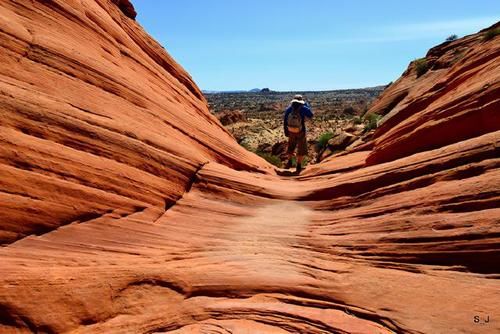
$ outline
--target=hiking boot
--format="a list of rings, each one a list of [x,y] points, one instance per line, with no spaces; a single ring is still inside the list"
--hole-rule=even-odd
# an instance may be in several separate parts
[[[302,165],[301,164],[297,164],[296,169],[296,173],[299,174],[300,173],[302,169]]]
[[[285,165],[285,169],[290,169],[292,166],[292,160],[290,160],[292,159],[288,160],[287,164]]]

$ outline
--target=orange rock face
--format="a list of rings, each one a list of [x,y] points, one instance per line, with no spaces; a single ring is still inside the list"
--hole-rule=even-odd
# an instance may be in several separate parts
[[[188,75],[133,21],[123,16],[119,9],[108,1],[15,2],[1,3],[1,44],[2,50],[1,75],[1,184],[3,209],[0,224],[0,242],[9,243],[30,234],[47,232],[62,225],[97,217],[120,207],[129,214],[151,206],[169,207],[182,196],[197,170],[208,161],[215,161],[242,169],[265,170],[266,164],[237,145],[215,118],[209,114],[201,93]]]
[[[498,119],[499,36],[484,42],[480,33],[435,49],[429,55],[437,68],[416,79],[412,68],[382,95],[371,111],[387,114],[369,150],[332,158],[305,170],[300,177],[280,177],[265,161],[241,148],[208,111],[205,99],[191,79],[140,26],[110,0],[36,1],[21,0],[0,2],[0,218],[0,333],[494,333],[499,331],[500,285],[498,280],[500,257],[500,123]],[[449,67],[446,60],[454,45],[467,46],[464,58]]]
[[[429,70],[417,78],[416,62],[412,63],[402,77],[389,87],[385,93],[372,106],[369,111],[385,115],[375,134],[376,146],[367,161],[370,164],[388,161],[415,153],[439,147],[482,135],[499,129],[500,119],[500,42],[498,37],[487,40],[484,32],[450,42],[446,42],[430,50],[424,60]],[[488,29],[500,29],[500,22]]]

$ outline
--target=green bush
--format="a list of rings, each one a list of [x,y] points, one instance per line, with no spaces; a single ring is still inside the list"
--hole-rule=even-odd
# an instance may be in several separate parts
[[[343,115],[352,115],[356,114],[356,110],[351,106],[344,108],[343,113]]]
[[[334,134],[331,132],[326,132],[319,136],[316,144],[317,150],[320,151],[324,149],[327,145],[330,139],[333,138]]]
[[[308,163],[308,157],[304,157],[301,164],[303,166],[301,167],[306,167]],[[294,155],[291,160],[292,160],[292,166],[296,166],[296,158]]]
[[[448,42],[454,41],[458,39],[458,36],[455,34],[451,35],[446,38],[447,43]]]
[[[251,152],[253,152],[253,151],[247,142],[243,141],[240,141],[239,144],[241,146],[247,150]]]
[[[493,39],[496,36],[500,34],[500,28],[495,28],[497,29],[492,29],[486,32],[483,37],[483,40],[486,41]]]
[[[377,128],[377,124],[381,117],[380,115],[373,113],[369,113],[364,116],[365,123],[365,132],[372,130]]]
[[[464,50],[460,49],[456,49],[453,51],[453,55],[454,57],[451,63],[454,64],[464,58],[465,54]]]
[[[417,77],[417,78],[421,76],[426,73],[429,69],[429,66],[427,61],[426,58],[421,58],[416,60],[415,61],[415,66]]]
[[[353,116],[352,122],[353,120],[353,124],[357,125],[362,123],[362,121],[360,117],[359,116],[355,116],[354,118]]]
[[[270,154],[271,153],[261,152],[257,152],[257,156],[258,155],[263,158],[268,162],[279,168],[283,167],[282,166],[282,163],[280,158],[278,156]]]

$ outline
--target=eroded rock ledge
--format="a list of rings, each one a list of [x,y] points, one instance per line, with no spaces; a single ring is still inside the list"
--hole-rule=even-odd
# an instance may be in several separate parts
[[[113,3],[117,5],[124,14],[125,15],[130,18],[135,20],[136,16],[137,16],[137,12],[136,12],[134,7],[130,1],[131,0],[112,0]]]

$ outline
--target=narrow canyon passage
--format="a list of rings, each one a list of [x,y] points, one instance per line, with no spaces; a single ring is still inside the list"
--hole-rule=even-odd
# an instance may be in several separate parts
[[[467,229],[478,231],[478,222],[491,233],[499,228],[494,217],[500,209],[494,208],[470,213],[443,211],[439,193],[449,193],[454,181],[440,181],[439,173],[424,187],[400,191],[406,182],[391,185],[398,190],[396,201],[387,189],[377,196],[344,197],[339,189],[337,200],[319,201],[303,200],[320,191],[317,182],[339,188],[343,179],[355,186],[357,170],[295,179],[238,171],[209,162],[197,174],[190,190],[166,211],[154,206],[126,216],[117,211],[85,222],[76,222],[40,236],[28,237],[3,248],[0,254],[5,271],[0,292],[9,301],[3,310],[15,324],[30,319],[26,324],[27,331],[51,320],[49,331],[79,333],[110,332],[141,333],[250,333],[257,330],[261,333],[425,333],[438,328],[445,334],[453,326],[448,319],[454,319],[455,329],[474,328],[470,318],[471,313],[494,314],[500,288],[498,281],[479,274],[463,272],[467,263],[441,263],[435,249],[459,256],[466,248],[478,254],[482,251],[469,240]],[[490,182],[500,161],[496,158],[482,162],[484,174],[460,180],[462,201],[468,201],[467,192],[484,191],[486,198],[498,198],[498,184]],[[397,163],[401,165],[435,164],[442,156],[450,157],[454,151],[452,147],[434,152],[434,159],[427,153]],[[40,315],[38,304],[28,303],[24,298],[45,299],[49,294],[55,302],[46,304],[45,312]],[[372,181],[378,170],[390,168],[386,165],[372,168]],[[449,226],[443,230],[438,227],[443,221]],[[443,304],[442,299],[454,301],[452,305]],[[495,242],[496,236],[480,240]],[[449,230],[459,232],[454,239]],[[422,323],[421,318],[434,320]]]
[[[313,176],[301,181],[232,171],[222,166],[208,164],[200,173],[191,191],[157,222],[167,224],[174,241],[189,237],[175,256],[196,264],[192,294],[211,297],[218,301],[214,318],[184,328],[186,333],[210,330],[224,332],[221,328],[234,333],[246,333],[252,326],[245,321],[256,321],[269,327],[259,329],[264,333],[278,331],[317,333],[353,333],[428,332],[440,327],[444,334],[451,328],[448,319],[453,318],[459,328],[475,329],[473,323],[465,324],[470,305],[480,306],[481,314],[494,314],[494,300],[499,297],[498,282],[461,272],[466,268],[450,263],[441,263],[433,248],[444,249],[450,228],[464,235],[453,240],[468,239],[466,230],[481,221],[490,232],[495,228],[497,208],[480,212],[440,212],[439,192],[448,193],[454,182],[441,182],[437,172],[434,180],[419,188],[400,191],[408,182],[391,185],[399,191],[395,197],[385,190],[377,199],[369,198],[366,204],[360,199],[349,198],[326,211],[324,202],[299,200],[311,191],[317,192],[317,177]],[[462,194],[466,194],[469,183],[473,192],[480,188],[486,193],[497,193],[498,183],[487,185],[487,179],[498,173],[479,178],[470,174],[470,181],[460,180]],[[440,159],[432,159],[426,154],[405,161],[411,166],[420,163],[432,165]],[[340,173],[329,178],[354,181],[355,170],[345,175]],[[451,157],[454,147],[433,152],[438,156]],[[463,244],[451,252],[461,256],[461,251],[476,246]],[[451,308],[442,303],[442,299],[455,301]],[[494,168],[499,164],[497,158],[487,164]],[[421,318],[434,319],[422,327]],[[217,309],[219,303],[229,306],[221,311]],[[427,196],[428,203],[414,199]],[[443,221],[449,225],[440,233]],[[213,300],[205,307],[212,309]]]
[[[15,1],[0,1],[0,333],[270,333],[435,333],[498,333],[500,301],[500,67],[500,40],[493,34],[500,26],[436,46],[427,53],[428,72],[417,77],[414,62],[369,108],[382,117],[371,139],[356,148],[307,167],[298,177],[282,177],[268,162],[243,148],[210,112],[205,98],[192,79],[137,22],[129,0]]]

